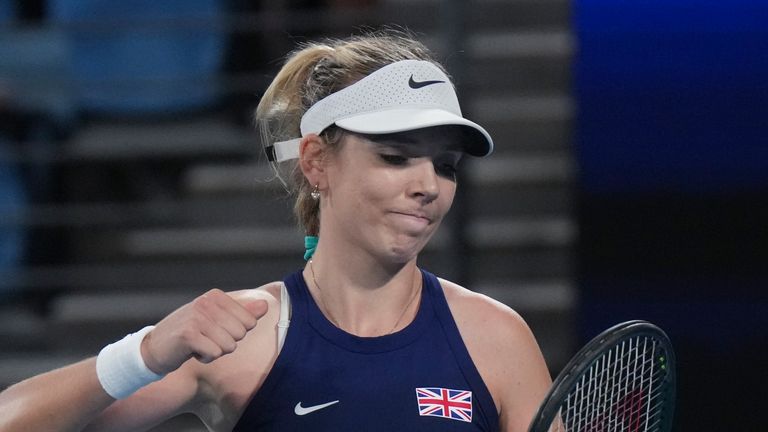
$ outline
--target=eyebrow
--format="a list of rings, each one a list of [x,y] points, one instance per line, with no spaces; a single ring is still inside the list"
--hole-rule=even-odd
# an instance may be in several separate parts
[[[394,133],[390,134],[373,135],[369,134],[358,134],[359,136],[372,143],[378,148],[387,147],[402,151],[405,153],[418,153],[417,146],[421,144],[420,139],[417,137],[407,133]],[[442,150],[449,152],[466,153],[460,140],[450,140],[453,141]]]
[[[374,149],[377,151],[385,151],[388,149],[393,150],[402,155],[409,158],[414,157],[422,157],[428,153],[418,145],[418,141],[409,139],[410,140],[388,139],[377,142],[378,141],[372,141],[374,144]]]
[[[385,135],[367,135],[363,137],[368,140],[378,145],[384,145],[394,147],[410,146],[418,144],[418,140],[414,138],[404,134],[401,135],[387,134]]]

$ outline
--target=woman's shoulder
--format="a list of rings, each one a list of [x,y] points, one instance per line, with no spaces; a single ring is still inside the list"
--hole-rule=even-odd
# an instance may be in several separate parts
[[[246,302],[256,300],[265,300],[269,304],[277,303],[279,305],[281,294],[282,281],[273,281],[258,287],[238,290],[227,292],[231,297],[240,302]]]
[[[547,367],[537,342],[528,325],[518,313],[508,306],[483,294],[472,291],[450,281],[440,280],[450,309],[469,354],[492,395],[501,417],[502,430],[524,430],[538,404],[551,383]]]
[[[276,354],[276,326],[279,318],[280,308],[280,294],[281,282],[271,282],[258,287],[226,292],[229,296],[241,303],[247,303],[262,300],[267,302],[267,311],[258,321],[256,327],[249,331],[243,339],[238,342],[238,347],[234,352],[219,359],[210,364],[200,366],[213,374],[223,373],[228,376],[230,371],[244,365],[250,368],[255,364],[254,358],[261,358],[268,363]]]
[[[439,280],[452,313],[460,328],[468,326],[489,329],[494,329],[493,333],[500,336],[509,336],[509,332],[523,332],[526,336],[530,331],[527,324],[520,314],[511,307],[484,294],[466,288],[453,282],[440,278]]]
[[[226,292],[229,296],[242,303],[261,300],[266,301],[268,306],[266,314],[259,319],[257,325],[239,342],[235,351],[208,364],[193,362],[197,379],[203,384],[198,398],[199,408],[195,410],[209,425],[219,423],[215,429],[231,429],[249,401],[252,394],[258,390],[271,369],[278,353],[276,325],[279,318],[281,282],[275,281],[258,287]],[[225,415],[217,420],[209,417],[211,413],[205,407],[217,405]]]

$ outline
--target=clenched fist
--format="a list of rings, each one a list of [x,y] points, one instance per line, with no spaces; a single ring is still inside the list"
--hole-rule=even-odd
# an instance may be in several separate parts
[[[141,353],[148,368],[158,374],[164,374],[174,371],[189,359],[194,358],[204,363],[208,363],[235,350],[238,342],[246,336],[247,332],[255,327],[258,321],[267,311],[267,304],[265,300],[253,300],[241,303],[221,290],[213,289],[178,309],[159,322],[153,330],[142,340]]]

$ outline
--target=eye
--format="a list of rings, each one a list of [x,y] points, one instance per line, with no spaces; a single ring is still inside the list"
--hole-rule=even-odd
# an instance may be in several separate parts
[[[456,180],[457,168],[454,164],[448,163],[435,163],[435,172],[439,175],[446,178]]]
[[[396,166],[401,166],[407,164],[408,158],[404,156],[395,154],[379,154],[379,156],[382,160],[388,164]]]
[[[435,158],[433,161],[436,173],[441,176],[456,181],[459,163],[462,159],[461,153],[450,152],[442,154]]]

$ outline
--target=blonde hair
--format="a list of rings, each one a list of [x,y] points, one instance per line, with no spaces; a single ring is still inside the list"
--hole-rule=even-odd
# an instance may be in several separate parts
[[[275,142],[301,137],[300,122],[304,113],[319,100],[352,84],[373,72],[389,64],[403,60],[427,60],[444,69],[433,57],[432,53],[409,33],[396,30],[386,29],[344,39],[328,39],[321,42],[305,43],[289,54],[283,66],[265,92],[256,110],[255,118],[259,129],[263,146],[270,146]],[[310,185],[299,168],[297,159],[279,165],[273,162],[276,175],[296,198],[294,206],[294,213],[307,235],[319,235],[319,202],[309,197],[314,185]],[[330,127],[321,134],[330,151],[338,151],[344,131],[335,127]]]

